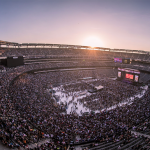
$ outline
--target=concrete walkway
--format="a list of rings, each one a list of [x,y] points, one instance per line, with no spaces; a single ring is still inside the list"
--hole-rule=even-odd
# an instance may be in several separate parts
[[[130,132],[132,133],[139,136],[144,136],[145,137],[150,138],[150,135],[143,134],[139,132],[133,131]]]
[[[0,150],[11,150],[11,148],[7,147],[1,143],[0,144]],[[12,150],[16,150],[18,149],[14,149]]]
[[[30,144],[29,143],[28,148],[34,148],[38,146],[40,146],[45,143],[48,142],[52,141],[51,140],[50,138],[46,138],[46,139],[41,140],[37,143]],[[23,150],[24,148],[23,149],[21,148]]]
[[[30,144],[29,143],[28,148],[34,148],[38,146],[40,146],[45,143],[48,142],[52,141],[51,140],[50,138],[46,138],[46,139],[41,140],[37,143]],[[11,150],[11,148],[7,147],[1,143],[0,144],[0,150]],[[21,150],[25,150],[26,149],[22,147],[18,148]],[[14,149],[12,150],[19,150],[16,148]]]

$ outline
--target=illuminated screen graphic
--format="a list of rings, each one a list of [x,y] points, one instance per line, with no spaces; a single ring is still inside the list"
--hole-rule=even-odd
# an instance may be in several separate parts
[[[127,63],[127,60],[124,60],[124,63]]]
[[[121,72],[118,72],[118,77],[121,77]]]
[[[139,76],[137,75],[135,75],[135,82],[139,82],[138,81]]]
[[[133,75],[131,74],[126,74],[126,78],[129,79],[133,80]]]
[[[117,62],[122,63],[122,58],[114,58],[114,61]]]

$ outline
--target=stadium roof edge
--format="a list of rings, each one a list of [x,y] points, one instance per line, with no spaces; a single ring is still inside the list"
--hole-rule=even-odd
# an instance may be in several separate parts
[[[115,49],[110,48],[100,47],[94,47],[82,45],[77,45],[61,44],[57,44],[41,43],[20,43],[12,42],[4,41],[0,40],[0,46],[2,45],[7,47],[8,45],[8,47],[11,46],[16,46],[14,47],[18,46],[18,48],[24,46],[22,47],[27,46],[27,47],[32,46],[44,46],[42,47],[47,46],[62,48],[73,48],[78,49],[76,48],[83,49],[90,49],[103,51],[116,52],[123,52],[130,53],[128,52],[143,54],[150,54],[150,52],[149,51],[139,50],[122,49],[114,48]]]

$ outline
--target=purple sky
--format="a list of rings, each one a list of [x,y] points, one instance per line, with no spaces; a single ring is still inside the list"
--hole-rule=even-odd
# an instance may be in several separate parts
[[[150,0],[0,0],[0,40],[22,43],[42,43],[65,44],[70,44],[83,45],[88,44],[87,38],[95,37],[101,41],[95,46],[98,46],[113,48],[143,50],[150,51]],[[90,40],[89,43],[90,46]]]

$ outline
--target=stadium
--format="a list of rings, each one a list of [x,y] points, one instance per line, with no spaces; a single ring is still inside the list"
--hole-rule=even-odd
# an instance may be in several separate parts
[[[150,94],[150,52],[139,50],[117,49],[113,49],[101,47],[94,47],[78,45],[57,44],[35,43],[20,43],[0,41],[0,108],[0,139],[2,144],[7,148],[32,150],[35,149],[59,149],[63,150],[70,149],[88,149],[92,150],[105,149],[113,150],[118,149],[149,149],[150,147]]]

